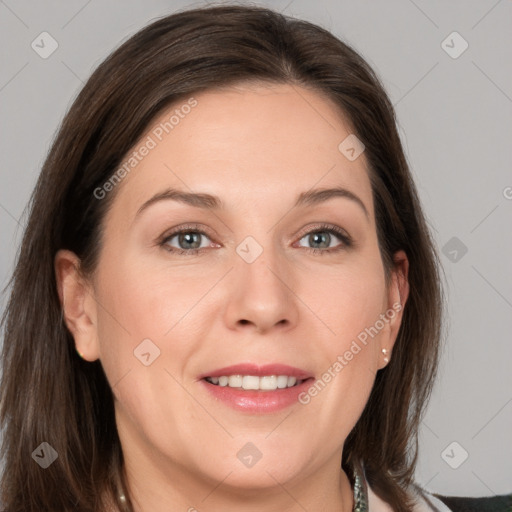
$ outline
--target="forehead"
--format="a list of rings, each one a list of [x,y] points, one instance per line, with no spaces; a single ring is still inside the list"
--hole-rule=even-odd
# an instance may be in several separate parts
[[[272,203],[283,204],[293,202],[300,193],[315,187],[343,186],[358,194],[364,201],[373,216],[370,184],[367,173],[364,153],[351,162],[340,149],[340,144],[352,134],[350,124],[337,105],[318,92],[294,85],[276,84],[244,84],[194,94],[177,102],[154,119],[140,140],[126,156],[125,163],[131,160],[131,165],[117,192],[124,211],[135,210],[152,194],[166,186],[196,192],[204,192],[221,197],[226,205],[258,205],[265,207]]]

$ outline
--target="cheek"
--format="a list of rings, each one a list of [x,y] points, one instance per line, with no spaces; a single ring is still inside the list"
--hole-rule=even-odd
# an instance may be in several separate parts
[[[379,260],[365,260],[361,259],[350,266],[346,266],[337,271],[330,269],[322,273],[316,272],[314,276],[304,281],[304,296],[310,301],[311,307],[325,323],[324,336],[317,337],[321,340],[325,340],[326,351],[331,354],[347,348],[347,343],[356,338],[359,334],[375,324],[380,314],[384,312],[386,301],[386,289],[383,269]],[[371,265],[364,263],[370,261]]]
[[[102,305],[100,312],[105,321],[102,338],[114,342],[119,338],[115,336],[108,336],[108,330],[113,329],[120,334],[120,339],[130,338],[132,343],[148,338],[156,340],[166,340],[180,321],[185,317],[211,285],[203,273],[174,265],[155,265],[151,258],[138,256],[135,250],[133,255],[127,254],[121,258],[104,258],[98,270],[98,295]],[[125,249],[119,253],[129,253]]]
[[[328,289],[324,289],[324,293],[311,293],[310,298],[314,298],[316,309],[325,326],[320,327],[316,338],[315,355],[322,372],[314,383],[300,400],[318,422],[327,425],[332,425],[333,430],[348,434],[362,412],[369,396],[374,382],[380,350],[379,338],[387,328],[387,324],[382,324],[379,316],[385,312],[386,287],[383,269],[378,259],[371,265],[355,265],[351,268],[346,268],[334,278],[331,272]],[[317,275],[317,284],[327,283],[327,279]]]
[[[106,265],[99,271],[101,285],[98,290],[98,302],[103,305],[98,310],[98,334],[101,351],[100,359],[116,401],[116,414],[122,416],[118,424],[127,429],[125,435],[133,439],[140,436],[148,440],[169,437],[173,439],[181,439],[187,435],[183,431],[183,418],[193,418],[198,412],[180,384],[188,373],[188,364],[197,348],[193,337],[184,337],[185,321],[180,322],[190,308],[192,295],[197,302],[197,293],[184,286],[178,286],[143,268],[136,269],[118,261],[116,266]],[[180,447],[178,442],[173,449],[179,451]]]
[[[168,370],[181,382],[189,361],[196,348],[193,335],[185,338],[188,314],[209,283],[187,283],[166,276],[135,261],[105,258],[98,270],[96,293],[98,305],[97,327],[101,362],[116,397],[124,389],[122,383],[138,383],[124,392],[124,400],[142,400],[139,395],[144,390],[150,393],[159,393],[162,397],[167,385],[173,386],[172,378],[164,370]],[[144,405],[134,404],[144,410]]]

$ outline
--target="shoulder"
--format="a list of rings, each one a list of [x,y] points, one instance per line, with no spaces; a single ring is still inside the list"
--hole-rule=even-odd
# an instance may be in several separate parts
[[[448,496],[441,495],[427,490],[417,484],[413,484],[411,494],[415,502],[413,508],[413,512],[512,512],[512,494],[490,496],[488,497],[470,497]],[[369,512],[394,512],[389,504],[383,501],[373,490],[365,479],[363,479]]]
[[[512,512],[512,494],[487,497],[473,498],[466,497],[444,496],[436,494],[433,494],[434,497],[441,501],[453,512]]]

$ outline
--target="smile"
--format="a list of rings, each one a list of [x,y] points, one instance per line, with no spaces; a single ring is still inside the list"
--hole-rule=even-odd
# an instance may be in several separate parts
[[[302,379],[298,379],[294,376],[280,375],[268,375],[264,376],[244,375],[232,375],[228,376],[224,375],[217,377],[206,377],[205,380],[212,384],[223,387],[237,388],[247,390],[274,391],[278,389],[284,389],[300,385],[303,381]]]

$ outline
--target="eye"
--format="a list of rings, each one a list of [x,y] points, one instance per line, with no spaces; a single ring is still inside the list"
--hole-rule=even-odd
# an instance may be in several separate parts
[[[180,254],[185,254],[190,255],[197,254],[199,251],[212,245],[204,242],[204,238],[210,239],[204,231],[191,227],[183,227],[182,227],[165,236],[160,243],[166,250]]]
[[[212,247],[212,243],[210,238],[207,233],[199,229],[193,225],[181,226],[163,237],[159,244],[167,251],[181,255],[194,255]],[[299,246],[314,254],[322,255],[326,253],[334,253],[352,246],[352,241],[350,237],[345,231],[338,227],[333,225],[321,225],[303,235],[299,240],[299,244],[304,240],[308,243],[313,244],[315,247],[309,247]],[[342,242],[337,245],[332,245],[333,241],[335,244],[337,239]],[[210,240],[209,243],[204,239]]]
[[[308,243],[312,244],[314,247],[305,248],[314,254],[320,254],[337,252],[351,246],[352,242],[349,236],[341,229],[336,226],[324,225],[316,228],[310,231],[298,241],[300,242],[304,240]],[[342,244],[332,246],[332,242],[336,243],[336,239],[340,240]]]

